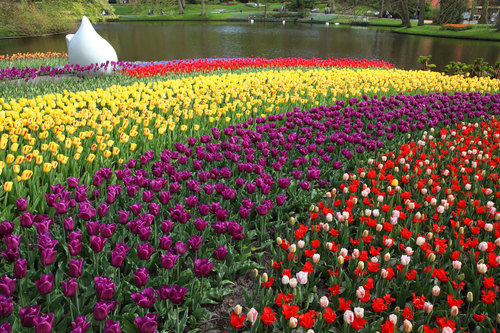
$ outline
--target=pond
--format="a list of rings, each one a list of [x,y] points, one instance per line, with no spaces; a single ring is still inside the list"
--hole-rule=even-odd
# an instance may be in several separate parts
[[[119,60],[144,61],[215,57],[227,57],[231,58],[252,56],[269,58],[286,57],[356,58],[379,59],[395,64],[398,68],[411,69],[419,69],[417,60],[420,55],[432,55],[432,61],[440,71],[451,61],[458,61],[470,63],[477,57],[482,57],[491,64],[500,60],[500,43],[494,42],[415,36],[394,33],[387,29],[381,28],[355,27],[315,24],[273,23],[219,22],[129,22],[100,24],[95,25],[96,30],[115,47]],[[0,54],[23,52],[66,51],[65,35],[43,37],[0,40]]]

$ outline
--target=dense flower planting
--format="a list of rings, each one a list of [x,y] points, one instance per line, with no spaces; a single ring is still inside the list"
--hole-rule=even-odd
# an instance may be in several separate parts
[[[175,143],[172,149],[165,149],[158,155],[151,151],[127,162],[124,169],[100,168],[88,182],[71,176],[62,184],[52,186],[41,209],[31,210],[33,196],[16,198],[19,225],[5,220],[0,226],[5,245],[2,255],[5,262],[2,314],[13,327],[47,326],[64,331],[71,327],[115,327],[111,332],[136,326],[140,332],[152,332],[155,328],[182,331],[187,324],[196,324],[196,313],[203,314],[201,306],[229,291],[223,286],[249,266],[242,258],[251,258],[252,241],[266,242],[268,233],[283,232],[286,225],[280,223],[292,211],[299,212],[307,201],[316,197],[317,189],[329,187],[338,180],[338,170],[354,165],[384,146],[385,141],[434,127],[469,119],[487,118],[500,112],[500,95],[482,95],[478,93],[459,93],[375,98],[352,99],[347,103],[340,101],[331,107],[322,107],[253,119],[221,129],[213,128],[210,134]],[[272,324],[271,308],[266,307],[261,317],[267,324]],[[442,112],[441,107],[445,103],[450,106],[449,112]],[[58,305],[62,302],[68,304],[69,313]],[[266,280],[263,286],[272,287],[272,280]],[[358,121],[362,113],[369,121]],[[349,215],[346,207],[341,215]]]
[[[136,148],[141,154],[147,150],[162,151],[165,141],[174,142],[183,137],[206,134],[212,126],[221,127],[233,122],[240,122],[252,117],[288,111],[298,106],[329,105],[340,99],[363,95],[388,94],[393,91],[420,93],[437,90],[450,91],[498,91],[500,81],[487,78],[448,77],[438,73],[374,69],[310,69],[306,70],[287,70],[237,74],[224,74],[190,77],[146,84],[138,83],[127,87],[113,86],[105,90],[70,92],[40,96],[33,99],[6,100],[0,97],[0,128],[3,132],[0,139],[0,178],[3,185],[11,181],[21,192],[21,184],[33,177],[55,184],[46,174],[55,174],[60,182],[72,175],[83,165],[90,175],[102,167],[119,164],[134,156]],[[378,107],[388,111],[396,106],[384,102]],[[370,112],[378,113],[377,109],[371,107]]]
[[[498,80],[381,68],[331,68],[347,61],[290,59],[208,59],[155,64],[147,70],[169,73],[220,70],[216,75],[182,75],[174,80],[141,79],[135,85],[40,96],[30,99],[0,98],[0,198],[4,207],[0,212],[0,332],[31,330],[38,332],[141,332],[198,330],[215,317],[208,309],[237,288],[234,282],[254,269],[255,287],[244,291],[245,298],[217,328],[221,331],[372,332],[451,332],[494,331],[498,324],[498,278],[500,223],[498,186],[500,93]],[[352,60],[351,66],[386,66],[390,64]],[[221,71],[225,69],[240,69],[239,73]]]
[[[384,154],[378,159],[369,159],[365,167],[358,167],[354,173],[345,173],[339,186],[326,193],[327,199],[310,208],[308,222],[298,224],[291,216],[291,228],[277,238],[272,270],[262,277],[262,287],[246,298],[250,311],[245,316],[240,305],[231,314],[232,327],[262,331],[268,325],[274,332],[289,328],[314,329],[318,332],[360,331],[379,332],[411,331],[420,328],[424,332],[483,332],[496,332],[498,321],[500,214],[497,210],[499,200],[500,122],[495,120],[461,124],[424,133],[420,140],[403,144],[396,150]],[[259,303],[254,301],[259,294]]]
[[[9,55],[10,54],[4,54],[0,55],[0,61],[10,61],[39,59],[56,58],[67,58],[67,53],[53,52],[38,52],[36,53],[17,53]]]
[[[125,67],[129,67],[132,63],[120,61],[122,62],[110,62],[85,66],[73,65],[67,64],[63,66],[53,67],[49,66],[29,67],[20,68],[16,67],[10,67],[0,68],[0,81],[7,80],[12,80],[23,79],[27,82],[36,78],[46,76],[53,77],[65,74],[85,75],[102,75],[97,71],[110,69],[113,71],[121,70]]]
[[[203,72],[208,72],[216,70],[230,70],[246,68],[271,68],[320,67],[365,68],[394,68],[392,64],[380,60],[336,59],[331,58],[325,59],[281,58],[275,59],[257,58],[242,58],[228,59],[224,58],[206,59],[193,59],[162,62],[155,62],[137,65],[122,71],[124,74],[136,77],[144,77],[162,75],[185,73],[189,73],[194,71]]]

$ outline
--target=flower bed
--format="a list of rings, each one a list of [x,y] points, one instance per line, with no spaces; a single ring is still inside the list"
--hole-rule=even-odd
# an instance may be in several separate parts
[[[262,288],[247,293],[246,302],[251,311],[243,315],[239,305],[231,314],[231,326],[259,332],[269,326],[274,332],[292,328],[314,329],[318,332],[356,330],[390,332],[401,331],[408,332],[421,327],[423,332],[471,332],[478,329],[483,332],[495,332],[498,325],[500,214],[497,209],[500,198],[498,168],[499,164],[500,122],[495,119],[455,126],[425,133],[420,140],[407,143],[375,160],[370,158],[365,167],[358,167],[355,172],[344,174],[342,183],[327,193],[327,199],[311,207],[308,222],[295,223],[295,217],[291,216],[291,227],[282,232],[273,250],[273,270],[262,275]]]
[[[312,58],[314,59],[292,58],[285,58],[269,59],[257,57],[258,58],[239,58],[231,59],[221,58],[193,59],[162,62],[154,62],[147,64],[141,64],[122,71],[124,74],[135,77],[147,77],[152,76],[185,73],[196,71],[204,73],[217,70],[230,70],[246,68],[270,68],[323,67],[358,68],[394,68],[392,64],[380,60],[336,59],[332,58],[324,59]]]
[[[0,141],[0,180],[3,185],[13,186],[15,194],[25,197],[30,178],[42,179],[48,191],[48,186],[75,174],[83,166],[90,176],[100,168],[118,165],[139,153],[149,150],[162,151],[169,142],[185,140],[187,136],[205,135],[212,126],[221,127],[253,117],[289,111],[296,107],[312,107],[320,105],[329,105],[340,99],[350,99],[356,96],[388,95],[396,91],[415,94],[433,91],[498,91],[500,81],[488,78],[449,77],[439,73],[376,69],[308,69],[271,71],[248,73],[188,77],[145,84],[139,83],[126,87],[113,86],[105,90],[70,92],[40,96],[32,99],[6,100],[0,97],[0,126],[3,130]],[[394,108],[398,102],[381,104],[385,111]],[[44,116],[39,116],[42,109]]]
[[[151,332],[155,329],[182,331],[196,326],[198,319],[208,313],[202,306],[216,301],[231,291],[228,287],[236,276],[257,265],[271,234],[291,234],[286,223],[290,214],[303,212],[305,202],[317,199],[322,189],[337,185],[344,168],[353,169],[380,148],[390,149],[392,140],[419,133],[430,127],[438,128],[453,123],[499,115],[500,94],[457,93],[453,95],[441,94],[354,99],[328,107],[322,107],[253,119],[221,129],[212,128],[211,135],[192,137],[158,153],[149,150],[138,158],[129,160],[122,169],[100,168],[90,179],[70,177],[62,184],[52,186],[43,203],[34,188],[27,198],[16,198],[17,217],[0,223],[0,231],[5,243],[2,254],[4,262],[2,280],[2,316],[7,318],[4,327],[11,326],[15,332],[20,326],[50,327],[56,331],[85,330],[91,326],[98,330]],[[269,307],[261,318],[271,325],[273,309]],[[348,231],[339,238],[339,244],[354,252],[347,243]],[[351,272],[353,260],[348,262],[342,279]],[[350,208],[349,200],[338,199]],[[261,307],[269,306],[261,297]],[[450,107],[445,111],[441,108],[445,103]],[[353,242],[361,236],[352,234]],[[362,114],[366,122],[358,120]],[[273,286],[268,279],[266,287]],[[288,241],[281,242],[283,249]]]

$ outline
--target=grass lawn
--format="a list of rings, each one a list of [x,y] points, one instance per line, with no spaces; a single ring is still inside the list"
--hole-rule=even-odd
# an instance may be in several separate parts
[[[413,34],[419,34],[433,36],[452,37],[460,38],[481,39],[500,40],[500,32],[496,32],[496,30],[493,26],[489,26],[481,25],[473,28],[469,30],[459,31],[441,30],[441,26],[429,25],[423,26],[416,26],[409,28],[404,28],[396,29],[395,31],[400,33]]]

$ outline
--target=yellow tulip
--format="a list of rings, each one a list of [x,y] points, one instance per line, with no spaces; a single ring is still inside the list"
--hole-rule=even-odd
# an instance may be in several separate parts
[[[135,151],[135,150],[137,146],[137,144],[135,143],[131,143],[130,145],[130,149],[131,151]]]
[[[19,165],[24,162],[25,158],[24,156],[20,155],[18,156],[17,156],[14,163],[17,165]]]
[[[8,181],[4,183],[4,191],[8,193],[9,192],[11,192],[13,186],[13,182],[9,181]]]
[[[33,171],[31,170],[25,170],[22,172],[21,179],[21,180],[26,181],[30,179],[33,174]]]
[[[77,161],[80,159],[81,155],[80,153],[76,153],[74,156],[74,160]]]
[[[0,141],[0,149],[3,150],[6,148],[8,141],[6,138],[4,141],[3,137]]]
[[[95,157],[95,155],[91,153],[87,158],[87,162],[92,163],[94,161]]]
[[[20,172],[20,166],[18,165],[13,165],[12,168],[14,173],[17,174]]]
[[[18,143],[13,143],[11,146],[11,150],[12,152],[16,152],[19,146]]]
[[[115,156],[119,154],[120,150],[118,147],[113,147],[112,152],[113,155]]]
[[[6,157],[6,163],[9,164],[13,163],[15,159],[15,156],[11,154],[8,154]]]
[[[50,163],[44,163],[43,166],[43,172],[46,173],[50,172],[52,168],[52,164]]]

